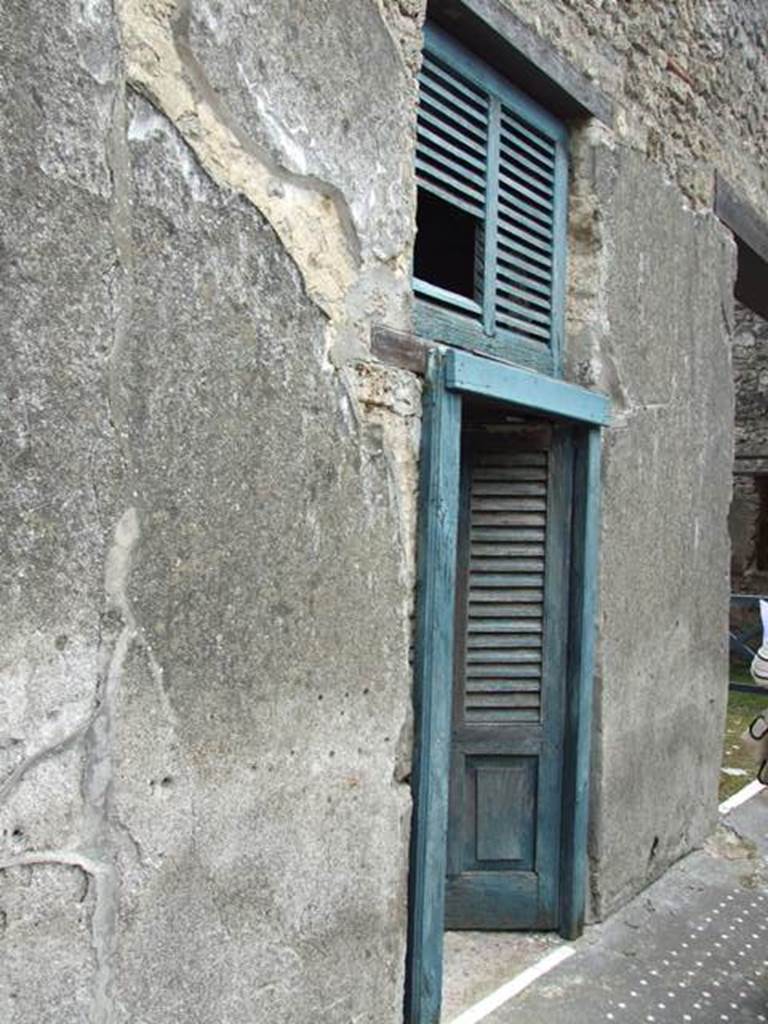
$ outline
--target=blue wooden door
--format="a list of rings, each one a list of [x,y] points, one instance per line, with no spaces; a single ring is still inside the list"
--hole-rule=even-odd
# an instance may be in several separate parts
[[[445,926],[460,929],[546,929],[558,927],[569,563],[573,465],[568,429],[543,422],[511,423],[492,419],[464,430],[461,468]]]

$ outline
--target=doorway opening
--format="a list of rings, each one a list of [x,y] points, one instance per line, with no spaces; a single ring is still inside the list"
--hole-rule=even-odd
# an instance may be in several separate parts
[[[563,765],[573,457],[569,428],[546,419],[521,415],[503,405],[476,400],[464,403],[461,441],[447,858],[442,1018],[445,1022],[558,944]]]
[[[424,406],[416,666],[416,730],[406,1013],[407,1024],[435,1024],[440,1018],[444,948],[466,952],[474,944],[487,961],[488,936],[509,971],[510,934],[527,937],[517,948],[532,953],[531,931],[546,931],[572,938],[581,932],[586,899],[586,847],[600,481],[600,428],[609,421],[609,405],[605,396],[513,366],[456,350],[430,354]]]

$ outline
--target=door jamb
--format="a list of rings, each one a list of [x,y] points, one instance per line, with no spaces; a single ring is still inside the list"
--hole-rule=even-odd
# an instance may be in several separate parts
[[[444,680],[453,680],[453,645],[462,394],[475,394],[567,420],[575,426],[574,494],[564,767],[561,887],[561,933],[573,939],[583,927],[586,896],[587,839],[594,633],[597,593],[597,558],[599,522],[601,428],[609,422],[609,400],[601,394],[508,365],[455,350],[430,352],[426,376],[422,439],[417,620],[414,705],[413,819],[411,841],[405,1024],[438,1024],[441,1002],[451,708],[451,689]]]

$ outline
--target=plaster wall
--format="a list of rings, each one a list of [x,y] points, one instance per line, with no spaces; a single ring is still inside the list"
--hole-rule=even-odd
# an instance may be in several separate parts
[[[343,3],[312,4],[298,18],[293,5],[129,3],[12,2],[0,10],[2,91],[3,313],[2,551],[0,901],[4,951],[0,971],[0,1019],[10,1022],[375,1021],[398,1019],[402,1002],[409,819],[411,538],[421,384],[394,369],[357,367],[341,354],[362,349],[372,317],[406,323],[413,192],[406,168],[415,106],[406,35],[416,38],[416,20],[363,2],[353,24]],[[359,118],[370,74],[378,79],[376,121]]]
[[[573,228],[578,237],[571,269],[579,288],[572,310],[569,356],[572,376],[611,395],[614,421],[604,436],[603,498],[590,857],[594,916],[603,917],[705,838],[716,822],[716,798],[727,686],[728,532],[734,414],[730,343],[733,320],[734,243],[712,214],[693,213],[673,186],[635,150],[595,143],[585,136],[575,158],[581,198],[574,205]]]
[[[410,790],[410,627],[421,384],[417,376],[370,360],[370,326],[409,327],[409,267],[414,213],[413,135],[422,2],[375,0],[289,2],[7,0],[0,10],[2,261],[2,550],[0,664],[0,925],[8,952],[0,969],[0,1019],[12,1022],[397,1021],[401,1011]],[[616,131],[585,125],[574,132],[567,374],[612,395],[617,417],[607,437],[592,867],[594,913],[609,911],[702,837],[714,819],[715,762],[724,697],[724,629],[732,403],[727,349],[734,254],[725,233],[706,212],[714,163],[764,206],[764,146],[738,91],[751,67],[758,121],[765,101],[765,62],[754,59],[759,7],[727,4],[747,42],[730,48],[719,6],[699,25],[685,5],[677,22],[663,5],[518,3],[513,7],[599,82],[618,104]],[[694,70],[722,45],[723,95],[699,95],[661,59],[684,32]]]

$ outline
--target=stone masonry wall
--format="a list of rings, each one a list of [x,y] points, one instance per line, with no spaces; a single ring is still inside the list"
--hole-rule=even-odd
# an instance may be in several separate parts
[[[735,451],[736,459],[755,457],[762,458],[768,463],[768,321],[741,304],[736,302],[735,313],[735,329],[733,337],[733,370],[735,386]]]
[[[503,0],[511,9],[544,36],[597,84],[615,102],[615,141],[643,153],[678,185],[695,209],[711,208],[713,168],[717,168],[759,208],[765,210],[768,203],[768,9],[762,0],[523,0]]]
[[[401,1019],[410,802],[411,674],[409,662],[421,380],[370,360],[371,325],[408,330],[414,213],[413,141],[422,0],[281,0],[260,4],[239,0],[7,0],[0,7],[0,197],[1,449],[0,668],[0,1020],[16,1023],[395,1022]],[[732,396],[728,344],[734,251],[708,210],[715,165],[760,208],[767,208],[765,14],[761,1],[686,3],[510,0],[510,6],[599,83],[618,105],[615,130],[588,124],[574,129],[567,359],[570,378],[608,391],[616,408],[606,452],[592,859],[593,912],[606,913],[701,838],[714,820],[717,732],[722,728]]]
[[[768,480],[768,322],[745,306],[736,303],[736,327],[733,339],[733,369],[736,393],[734,487],[729,519],[732,547],[732,588],[734,592],[767,593],[768,573],[758,562],[757,546],[760,539],[759,525],[768,513],[764,494],[765,486],[761,479]]]
[[[727,684],[728,537],[727,516],[731,493],[733,406],[730,357],[735,246],[714,216],[691,213],[678,191],[641,154],[627,148],[588,144],[575,160],[580,196],[572,220],[579,237],[571,270],[579,282],[569,342],[573,373],[584,383],[595,383],[612,398],[612,423],[603,440],[603,498],[590,855],[594,915],[604,917],[706,837],[714,825]]]

